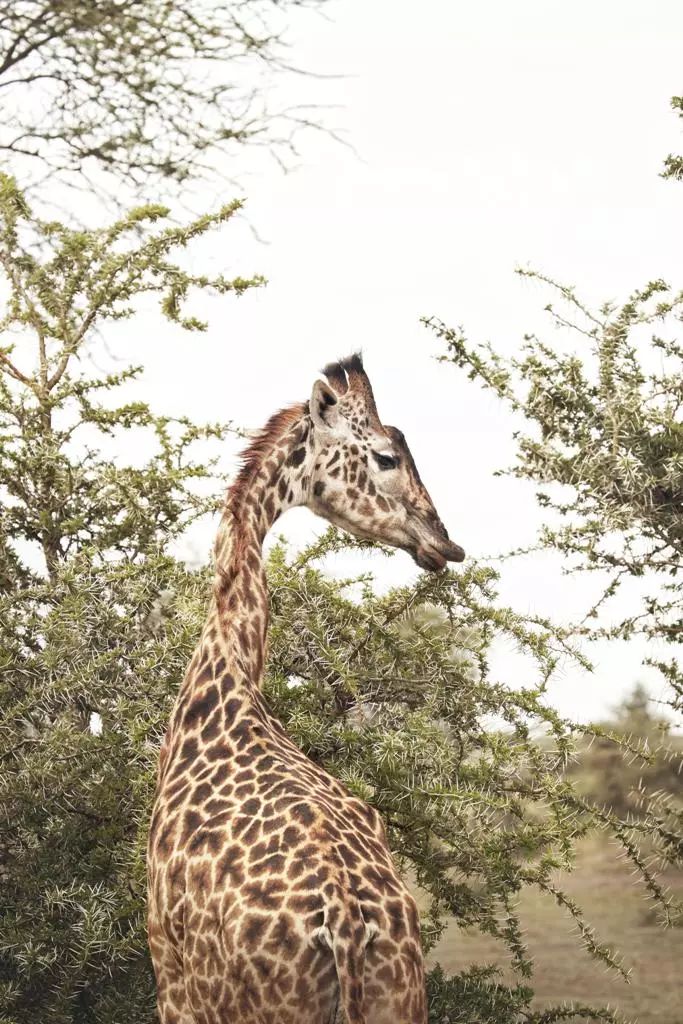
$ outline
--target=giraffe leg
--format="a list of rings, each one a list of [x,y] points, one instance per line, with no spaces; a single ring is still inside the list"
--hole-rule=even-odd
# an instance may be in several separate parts
[[[427,1024],[427,1012],[424,967],[419,941],[413,937],[403,941],[400,949],[391,949],[388,943],[379,942],[368,947],[365,966],[365,987],[366,1001],[365,1010],[368,1024]]]
[[[177,965],[170,971],[165,969],[161,972],[157,972],[157,1005],[160,1024],[197,1024],[196,1018],[190,1006],[185,989],[185,981],[181,967]]]
[[[337,976],[331,951],[317,943],[312,944],[297,925],[292,915],[285,912],[265,919],[262,910],[240,907],[222,917],[217,913],[212,917],[213,925],[206,915],[192,932],[186,931],[185,957],[188,998],[196,1024],[333,1024],[338,994]]]
[[[176,952],[167,941],[161,941],[161,932],[157,929],[150,929],[150,947],[156,980],[157,996],[157,1006],[160,1024],[196,1024],[196,1018],[191,1009],[187,995],[185,978],[183,968]]]

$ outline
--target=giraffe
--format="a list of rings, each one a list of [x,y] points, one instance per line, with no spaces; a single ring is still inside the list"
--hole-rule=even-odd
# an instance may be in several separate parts
[[[360,538],[377,539],[408,551],[420,567],[434,571],[465,557],[462,549],[449,540],[399,429],[380,424],[369,379],[358,354],[326,367],[314,385],[309,402],[277,412],[245,452],[241,469],[227,496],[215,548],[215,580],[207,620],[181,687],[162,746],[148,848],[148,937],[155,971],[160,1024],[330,1024],[340,1018],[351,1024],[426,1024],[427,1013],[417,907],[391,860],[381,816],[297,748],[268,709],[261,692],[267,624],[267,590],[261,551],[265,534],[281,513],[301,504]]]

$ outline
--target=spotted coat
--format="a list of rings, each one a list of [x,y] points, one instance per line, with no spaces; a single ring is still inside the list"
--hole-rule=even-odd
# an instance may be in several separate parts
[[[426,1024],[426,1007],[417,905],[394,867],[380,815],[299,750],[267,707],[261,691],[267,624],[267,592],[261,552],[265,532],[286,509],[302,503],[361,536],[377,537],[406,548],[427,568],[440,568],[447,558],[459,559],[462,551],[450,541],[420,480],[402,434],[380,424],[369,383],[358,356],[326,368],[327,381],[317,381],[309,403],[277,413],[247,451],[242,469],[228,496],[216,544],[216,575],[210,612],[177,699],[160,755],[157,792],[149,834],[149,942],[155,971],[161,1024],[329,1024],[339,1018],[350,1024]],[[387,475],[381,460],[396,460]]]

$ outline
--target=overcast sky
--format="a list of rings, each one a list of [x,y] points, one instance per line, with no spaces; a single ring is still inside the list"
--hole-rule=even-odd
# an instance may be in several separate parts
[[[574,286],[589,302],[625,298],[632,289],[659,275],[680,285],[683,188],[657,177],[665,155],[683,145],[669,97],[682,91],[683,4],[676,2],[505,0],[371,0],[338,0],[326,19],[307,12],[297,17],[291,35],[291,62],[339,79],[301,79],[281,98],[312,98],[335,107],[321,115],[353,145],[355,153],[320,134],[302,143],[300,167],[285,177],[270,163],[243,178],[251,224],[265,241],[257,241],[246,221],[200,246],[196,265],[268,276],[269,287],[236,300],[201,301],[212,326],[206,335],[188,337],[147,315],[124,326],[122,345],[147,365],[145,392],[160,409],[212,420],[229,418],[255,428],[281,405],[306,398],[320,365],[361,346],[382,418],[405,431],[420,471],[453,538],[477,558],[530,541],[538,516],[530,487],[492,475],[512,458],[511,420],[490,396],[433,357],[442,351],[418,317],[432,314],[511,354],[529,329],[550,330],[540,316],[548,295],[513,275],[515,265],[530,265]],[[502,593],[518,610],[551,613],[562,619],[588,607],[595,583],[562,577],[557,561],[539,557],[521,565],[504,565]],[[601,648],[595,677],[568,669],[551,694],[559,709],[582,719],[598,717],[644,674],[638,667],[640,651]],[[406,554],[387,560],[372,555],[371,564],[384,583],[405,581],[416,571]],[[282,521],[282,530],[300,543],[322,526],[310,513],[299,509]],[[211,528],[192,541],[208,551]]]

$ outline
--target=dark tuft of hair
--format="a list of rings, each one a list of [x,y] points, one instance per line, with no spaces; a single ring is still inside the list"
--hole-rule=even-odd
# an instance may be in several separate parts
[[[321,371],[339,394],[345,394],[348,388],[347,374],[354,373],[365,375],[361,353],[357,352],[336,362],[332,362],[326,365]]]

